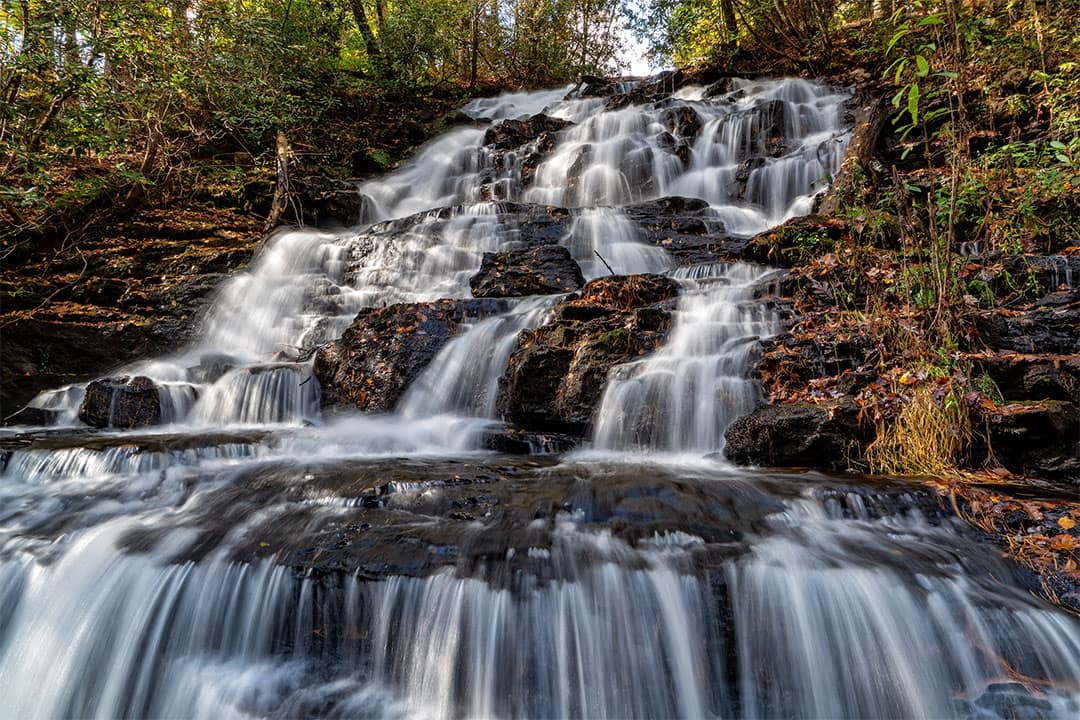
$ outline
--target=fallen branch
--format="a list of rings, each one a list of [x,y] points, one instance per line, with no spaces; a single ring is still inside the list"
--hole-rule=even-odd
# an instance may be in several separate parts
[[[608,263],[598,251],[594,250],[594,252],[608,270],[612,276],[616,275],[615,271],[612,268]]]

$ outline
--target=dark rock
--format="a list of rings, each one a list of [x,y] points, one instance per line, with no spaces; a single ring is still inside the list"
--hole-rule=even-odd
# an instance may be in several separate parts
[[[576,447],[577,442],[572,438],[564,434],[531,432],[517,428],[507,428],[485,432],[483,436],[483,445],[486,449],[507,454],[520,455],[555,454],[568,452]]]
[[[238,361],[231,356],[220,353],[213,353],[200,356],[198,365],[187,369],[189,377],[193,382],[210,384],[214,383],[224,375],[238,365]]]
[[[360,224],[364,219],[365,200],[355,183],[319,176],[308,176],[292,179],[291,184],[293,199],[301,209],[305,223],[317,226],[344,226],[349,227]]]
[[[750,239],[742,253],[743,258],[750,261],[773,265],[790,266],[823,254],[833,247],[837,241],[850,231],[846,220],[818,215],[810,215],[791,219],[783,225],[760,234]]]
[[[704,98],[712,98],[721,96],[727,94],[733,90],[733,85],[732,78],[728,77],[723,77],[707,87],[704,93]]]
[[[150,378],[139,376],[132,378],[124,376],[95,380],[87,385],[85,396],[78,413],[79,419],[88,425],[99,428],[110,427],[133,428],[160,424],[162,417],[161,399],[158,386]]]
[[[383,308],[362,309],[341,338],[316,350],[313,373],[320,382],[324,407],[347,406],[370,412],[390,412],[404,392],[448,341],[462,329],[462,323],[499,312],[504,306],[495,300],[441,300],[431,303],[398,304]]]
[[[971,357],[975,375],[985,375],[992,381],[1004,399],[1013,401],[1028,400],[1054,400],[1073,401],[1080,397],[1080,355],[1054,356],[1007,353],[976,355]]]
[[[758,114],[752,136],[761,138],[762,150],[767,156],[778,157],[786,150],[785,112],[786,104],[781,100],[771,100],[758,107]]]
[[[1030,71],[1022,68],[1012,68],[1004,73],[1000,79],[1000,86],[1003,91],[1007,93],[1015,93],[1020,92],[1028,85],[1031,75]]]
[[[875,378],[870,361],[878,347],[878,339],[868,334],[853,334],[840,337],[824,337],[816,335],[784,333],[762,341],[760,358],[753,372],[770,396],[789,396],[804,390],[813,379],[837,377],[834,389],[837,394],[854,394]]]
[[[664,100],[686,83],[687,79],[686,73],[680,69],[671,71],[665,71],[651,77],[644,82],[638,84],[626,91],[611,95],[606,106],[607,110],[614,110],[637,104],[655,103]]]
[[[745,200],[749,180],[755,170],[762,168],[766,163],[765,157],[755,156],[740,163],[736,170],[734,178],[736,183],[736,196],[740,199]]]
[[[1050,478],[1064,479],[1080,485],[1080,407],[1073,402],[1059,401],[1047,401],[1036,403],[1008,403],[985,418],[993,458],[1013,472],[1032,474]]]
[[[607,97],[616,94],[620,91],[620,79],[611,77],[602,77],[590,75],[582,75],[576,88],[569,93],[568,97],[576,98]]]
[[[994,280],[991,284],[997,294],[1006,295],[1026,286],[1036,285],[1041,289],[1049,293],[1064,289],[1072,289],[1080,285],[1080,255],[1069,256],[1059,255],[1007,255],[988,255],[978,258],[1000,266],[1002,271],[994,273]]]
[[[568,121],[548,116],[544,114],[537,114],[526,120],[515,120],[511,119],[503,120],[489,128],[486,132],[483,141],[485,145],[500,150],[512,150],[518,148],[535,139],[539,139],[541,135],[547,134],[548,138],[544,143],[553,146],[554,139],[552,134],[564,129],[573,124]]]
[[[500,385],[497,407],[503,418],[525,428],[583,434],[590,425],[609,370],[616,365],[654,351],[663,342],[670,324],[670,301],[677,297],[680,286],[670,278],[655,275],[608,276],[588,283],[578,295],[555,306],[550,321],[537,329],[524,331],[519,337],[519,348],[511,357]]]
[[[1014,311],[1001,309],[976,312],[970,321],[978,334],[978,342],[996,350],[1010,350],[1022,353],[1047,353],[1071,355],[1080,353],[1080,305],[1072,304],[1061,307]]]
[[[586,283],[579,266],[573,259],[569,251],[565,247],[548,245],[525,250],[502,253],[485,253],[478,273],[469,280],[474,297],[480,298],[495,297],[517,297],[570,292],[578,289]]]
[[[699,199],[670,196],[625,207],[623,211],[639,228],[642,240],[665,250],[675,258],[679,265],[686,265],[737,259],[747,242],[745,238],[733,238],[725,235],[725,229],[721,221],[710,215],[708,203]]]
[[[859,410],[849,398],[827,405],[801,403],[766,405],[735,421],[725,433],[727,444],[724,451],[726,457],[737,464],[782,467],[807,467],[846,470],[853,445],[866,438],[866,431],[858,421]]]
[[[883,179],[885,173],[877,158],[886,122],[892,108],[887,98],[881,92],[867,91],[859,95],[849,103],[849,120],[854,127],[844,158],[829,187],[820,197],[818,204],[820,214],[827,216],[839,214],[844,206],[860,205],[869,186]]]
[[[53,424],[59,415],[58,411],[35,407],[27,406],[9,416],[3,419],[3,425],[16,425],[45,426]]]
[[[696,140],[702,127],[701,118],[693,108],[687,105],[681,105],[666,109],[661,115],[660,121],[674,134],[681,139],[691,141]]]

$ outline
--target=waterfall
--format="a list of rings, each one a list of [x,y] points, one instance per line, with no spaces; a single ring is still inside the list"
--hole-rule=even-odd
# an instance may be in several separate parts
[[[474,100],[462,109],[474,122],[436,137],[396,172],[355,185],[361,224],[340,230],[280,229],[266,238],[249,269],[222,284],[191,346],[175,355],[138,361],[115,374],[151,378],[159,389],[163,427],[87,429],[77,421],[84,385],[45,392],[31,404],[56,416],[57,427],[0,431],[0,718],[114,718],[803,717],[1068,718],[1080,715],[1080,621],[1028,593],[1025,576],[921,485],[736,469],[716,460],[728,424],[760,400],[748,372],[758,340],[779,332],[781,321],[769,299],[779,272],[745,262],[686,265],[641,221],[673,195],[709,236],[748,237],[808,211],[841,160],[851,131],[842,120],[850,92],[803,79],[735,80],[722,95],[691,86],[651,102],[615,102],[567,88]],[[681,284],[667,337],[658,350],[611,369],[595,417],[592,455],[519,458],[479,450],[481,437],[498,427],[495,396],[521,332],[545,323],[566,294],[499,300],[499,313],[462,323],[389,414],[320,416],[321,391],[307,356],[342,335],[362,308],[471,297],[469,281],[486,254],[555,244],[567,248],[587,279],[630,273],[667,273]],[[521,144],[491,141],[543,112],[550,130]]]
[[[821,500],[808,497],[794,504],[748,557],[728,562],[718,576],[688,574],[690,560],[702,541],[686,534],[646,537],[637,550],[605,534],[583,533],[572,516],[562,519],[552,548],[529,550],[531,561],[559,567],[562,576],[545,581],[518,574],[506,586],[444,572],[425,578],[394,577],[383,581],[302,577],[271,563],[245,565],[214,558],[199,564],[168,562],[185,544],[181,535],[150,555],[121,557],[107,550],[138,524],[119,519],[87,533],[55,564],[42,567],[12,559],[0,564],[0,605],[11,610],[0,618],[0,711],[6,717],[270,717],[363,715],[377,717],[936,717],[1070,716],[1080,709],[1080,622],[1036,605],[1021,592],[987,593],[985,578],[942,575],[954,560],[935,552],[934,542],[956,531],[933,527],[914,515],[872,519],[865,511],[854,525]],[[925,556],[920,571],[889,560],[875,566],[849,542],[861,535],[881,557],[913,548]]]
[[[594,443],[596,448],[708,453],[723,450],[725,429],[733,420],[752,411],[759,401],[758,390],[747,374],[756,340],[773,335],[780,328],[777,314],[754,296],[775,275],[775,271],[744,264],[725,266],[696,266],[691,280],[688,272],[676,272],[676,277],[685,277],[686,287],[677,307],[670,337],[656,354],[612,369],[597,415]]]

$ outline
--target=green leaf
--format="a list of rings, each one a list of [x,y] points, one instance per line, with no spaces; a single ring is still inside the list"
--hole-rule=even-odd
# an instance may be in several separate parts
[[[886,55],[888,55],[900,39],[907,35],[910,31],[906,26],[897,31],[893,36],[887,45],[886,51]]]
[[[1071,164],[1071,158],[1063,154],[1059,153],[1055,155],[1055,156],[1058,161],[1064,164]]]
[[[1050,147],[1059,150],[1067,150],[1067,145],[1061,141],[1057,140],[1053,140],[1049,142]]]
[[[937,77],[941,77],[949,79],[955,79],[959,76],[956,72],[946,71],[941,71],[933,74]]]
[[[944,18],[939,14],[934,14],[921,19],[917,24],[921,26],[938,25],[944,24]]]
[[[895,108],[899,108],[901,104],[903,96],[905,92],[905,88],[901,88],[894,96],[892,99],[892,104]]]
[[[926,77],[929,71],[929,64],[926,58],[921,55],[916,55],[916,62],[918,70],[917,73],[919,77]]]
[[[920,94],[918,83],[912,83],[909,87],[907,102],[907,111],[910,115],[912,124],[916,124],[918,121],[918,116],[919,110],[918,106]]]
[[[908,63],[908,61],[905,57],[898,65],[896,70],[894,83],[899,84],[901,76]]]

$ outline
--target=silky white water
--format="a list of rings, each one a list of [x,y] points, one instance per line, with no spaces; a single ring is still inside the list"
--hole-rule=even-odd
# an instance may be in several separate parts
[[[478,122],[437,137],[397,172],[357,185],[363,206],[361,226],[342,230],[281,229],[266,240],[248,270],[223,284],[193,345],[175,356],[143,360],[121,372],[151,377],[161,386],[166,426],[133,432],[85,430],[77,422],[81,385],[41,395],[33,405],[59,412],[59,430],[0,453],[0,718],[809,717],[1069,718],[1080,714],[1080,622],[1025,592],[995,549],[920,493],[880,493],[876,485],[836,489],[827,477],[766,476],[702,458],[723,450],[723,430],[759,400],[748,373],[757,341],[781,330],[768,298],[778,275],[769,268],[729,262],[686,267],[647,237],[626,206],[672,195],[702,199],[714,233],[745,238],[807,211],[841,160],[850,132],[843,122],[847,92],[801,79],[734,81],[730,92],[707,100],[702,88],[684,88],[660,102],[606,111],[606,98],[579,98],[567,88],[473,101],[463,110]],[[670,273],[683,286],[667,341],[655,354],[612,369],[595,419],[592,445],[605,459],[514,462],[478,451],[483,434],[498,426],[494,396],[520,331],[543,323],[560,296],[509,300],[449,341],[388,415],[322,418],[320,387],[302,353],[341,335],[362,307],[470,296],[468,283],[485,253],[528,247],[537,222],[579,262],[586,279],[616,273]],[[501,152],[483,142],[490,123],[541,113],[567,121],[526,182],[521,170],[532,146]]]

